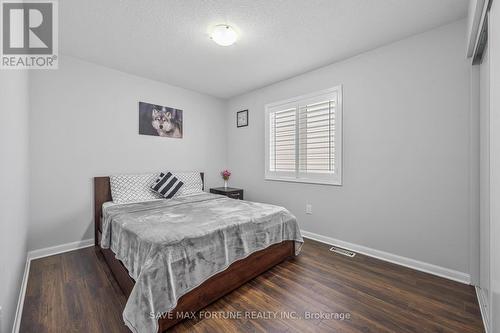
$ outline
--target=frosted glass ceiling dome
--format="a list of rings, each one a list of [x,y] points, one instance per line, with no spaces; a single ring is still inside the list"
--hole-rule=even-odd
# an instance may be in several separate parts
[[[216,25],[213,29],[211,35],[211,39],[216,43],[219,45],[224,46],[229,46],[235,43],[238,37],[236,31],[230,26],[226,24],[222,24],[220,25]]]

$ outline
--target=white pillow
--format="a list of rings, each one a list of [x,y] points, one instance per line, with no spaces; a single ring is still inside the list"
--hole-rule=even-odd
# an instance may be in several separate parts
[[[203,183],[201,177],[200,172],[172,172],[172,174],[185,184],[177,192],[174,197],[189,195],[200,193],[203,193]]]
[[[159,176],[159,173],[151,173],[149,174],[134,174],[116,175],[110,176],[111,194],[114,203],[122,203],[141,202],[162,199],[162,198],[159,194],[152,191],[151,186]]]

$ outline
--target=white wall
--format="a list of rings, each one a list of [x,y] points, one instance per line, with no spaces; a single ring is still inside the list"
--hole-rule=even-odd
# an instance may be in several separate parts
[[[29,149],[28,141],[29,133],[28,127],[29,123],[29,89],[27,72],[12,70],[14,71],[0,71],[0,193],[0,265],[2,269],[0,280],[0,305],[2,309],[0,332],[7,332],[11,330],[15,313],[26,260],[27,246],[28,210],[29,157],[28,153]]]
[[[301,228],[308,231],[429,263],[469,274],[469,228],[471,205],[471,181],[470,116],[469,88],[470,80],[470,66],[464,56],[466,21],[462,21],[383,47],[232,99],[228,103],[227,121],[228,131],[228,165],[233,172],[231,185],[244,188],[247,199],[274,203],[288,207],[297,217]],[[342,187],[264,181],[264,104],[331,87],[342,83],[344,91],[344,179]],[[249,126],[237,129],[235,123],[236,111],[249,108]],[[313,215],[305,215],[305,203],[312,203]]]
[[[226,161],[224,104],[221,100],[194,92],[130,75],[69,57],[62,56],[59,70],[33,72],[31,83],[32,106],[30,120],[30,142],[32,154],[31,165],[31,222],[29,236],[29,248],[36,249],[85,239],[93,238],[92,177],[120,173],[149,172],[168,169],[177,170],[198,170],[206,172],[207,186],[219,183],[218,172],[225,167]],[[138,101],[142,101],[184,109],[184,139],[176,139],[138,135]]]

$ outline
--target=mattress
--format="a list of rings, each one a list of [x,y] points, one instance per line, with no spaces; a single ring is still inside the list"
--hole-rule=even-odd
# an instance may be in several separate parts
[[[127,326],[135,333],[157,332],[157,316],[168,312],[176,307],[178,299],[214,275],[224,270],[233,263],[269,246],[289,240],[296,242],[296,254],[299,253],[303,240],[295,217],[285,208],[267,204],[232,199],[214,194],[203,193],[172,199],[119,205],[107,203],[103,205],[103,214],[101,247],[111,249],[128,270],[130,275],[136,282],[125,307],[123,318]]]

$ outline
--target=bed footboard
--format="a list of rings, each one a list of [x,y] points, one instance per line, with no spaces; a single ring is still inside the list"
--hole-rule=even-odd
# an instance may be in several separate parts
[[[185,318],[182,314],[199,311],[215,301],[243,285],[247,282],[287,259],[293,257],[295,248],[294,241],[283,241],[285,242],[273,245],[263,250],[258,251],[245,258],[233,263],[225,270],[215,275],[204,282],[199,286],[180,298],[176,307],[170,313],[171,315],[165,316],[158,320],[159,328],[158,332],[164,332]],[[130,294],[135,282],[129,275],[127,270],[121,262],[117,259],[111,250],[97,247],[102,253],[107,263],[124,294],[128,297]]]

